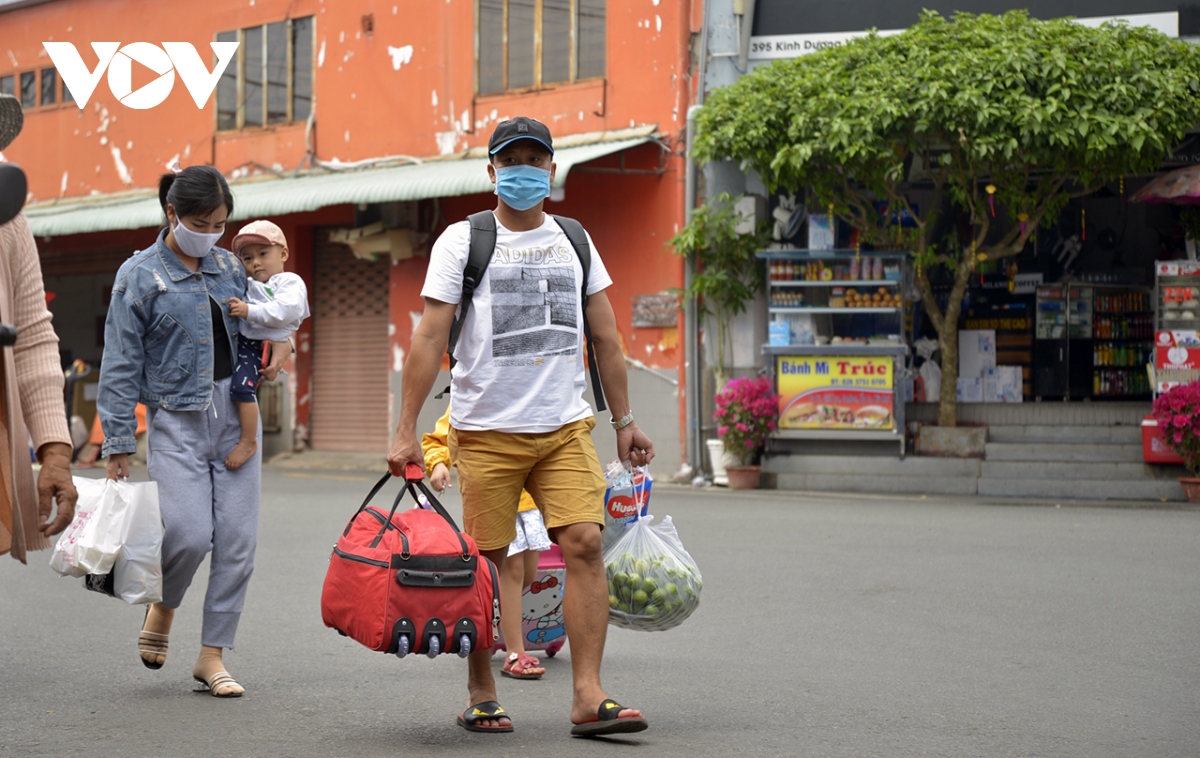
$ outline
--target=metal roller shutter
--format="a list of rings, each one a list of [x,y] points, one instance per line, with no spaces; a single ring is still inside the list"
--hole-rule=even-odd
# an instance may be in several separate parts
[[[389,302],[389,272],[387,259],[374,262],[357,259],[346,246],[328,241],[328,232],[318,230],[314,247],[314,280],[312,446],[315,450],[336,451],[386,452],[390,439],[388,405],[389,387],[388,334]]]

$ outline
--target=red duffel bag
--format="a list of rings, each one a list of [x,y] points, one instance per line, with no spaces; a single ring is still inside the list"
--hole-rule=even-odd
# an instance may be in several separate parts
[[[375,485],[334,546],[322,593],[322,616],[325,624],[371,649],[403,657],[412,651],[434,657],[442,653],[455,653],[463,657],[475,649],[491,648],[498,636],[500,614],[499,581],[496,568],[485,556],[481,556],[473,539],[459,530],[455,522],[424,484],[421,467],[410,464],[404,486],[388,511],[368,505],[392,476],[387,474]],[[406,493],[417,499],[416,487],[422,491],[432,509],[416,508],[396,512]]]

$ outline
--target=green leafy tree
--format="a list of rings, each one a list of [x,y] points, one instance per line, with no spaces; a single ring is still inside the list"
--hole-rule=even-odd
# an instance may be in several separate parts
[[[1200,50],[1148,28],[1111,23],[1095,29],[1064,19],[1039,21],[1018,10],[999,16],[959,13],[949,20],[927,10],[914,27],[892,36],[874,34],[820,52],[759,67],[735,84],[714,93],[699,114],[695,156],[702,161],[735,159],[756,170],[771,189],[808,187],[817,206],[828,206],[859,229],[865,241],[912,249],[923,306],[938,334],[943,358],[939,425],[956,424],[957,326],[963,295],[979,262],[1019,254],[1039,223],[1053,221],[1072,197],[1086,195],[1122,175],[1152,171],[1200,117]],[[928,274],[934,266],[945,266],[953,283],[946,308],[936,305]],[[901,229],[877,209],[877,201],[912,215],[916,228]],[[932,198],[921,205],[911,201],[917,183]],[[963,236],[942,233],[950,220],[970,231]]]
[[[734,207],[736,199],[724,192],[693,212],[687,224],[668,242],[678,255],[695,258],[698,268],[683,296],[696,300],[701,315],[711,316],[715,329],[715,339],[712,343],[715,385],[723,387],[729,376],[729,358],[732,352],[730,326],[734,317],[745,312],[749,302],[753,301],[764,285],[763,265],[755,257],[771,239],[764,223],[750,233],[739,233],[737,228],[744,220]]]

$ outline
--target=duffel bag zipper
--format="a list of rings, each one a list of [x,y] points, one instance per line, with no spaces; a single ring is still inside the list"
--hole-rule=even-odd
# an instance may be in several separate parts
[[[487,561],[492,579],[493,599],[492,605],[493,609],[492,627],[493,629],[493,643],[499,639],[499,630],[501,611],[500,607],[499,588],[499,581],[496,569],[494,563],[485,557],[481,556]]]
[[[390,568],[390,562],[379,561],[347,553],[334,546],[333,553],[343,559],[384,568]]]

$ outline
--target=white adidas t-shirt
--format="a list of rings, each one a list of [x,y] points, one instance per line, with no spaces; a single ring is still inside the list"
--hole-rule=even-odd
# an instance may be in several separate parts
[[[523,232],[512,232],[497,222],[496,250],[474,294],[455,349],[451,389],[451,425],[457,429],[474,431],[493,430],[514,433],[546,433],[593,414],[583,395],[586,390],[581,300],[582,266],[569,240],[552,216],[546,215],[540,228]],[[466,220],[449,226],[433,246],[422,296],[451,304],[461,301],[463,274],[469,254],[470,224]],[[613,284],[593,243],[587,293],[589,297]]]

